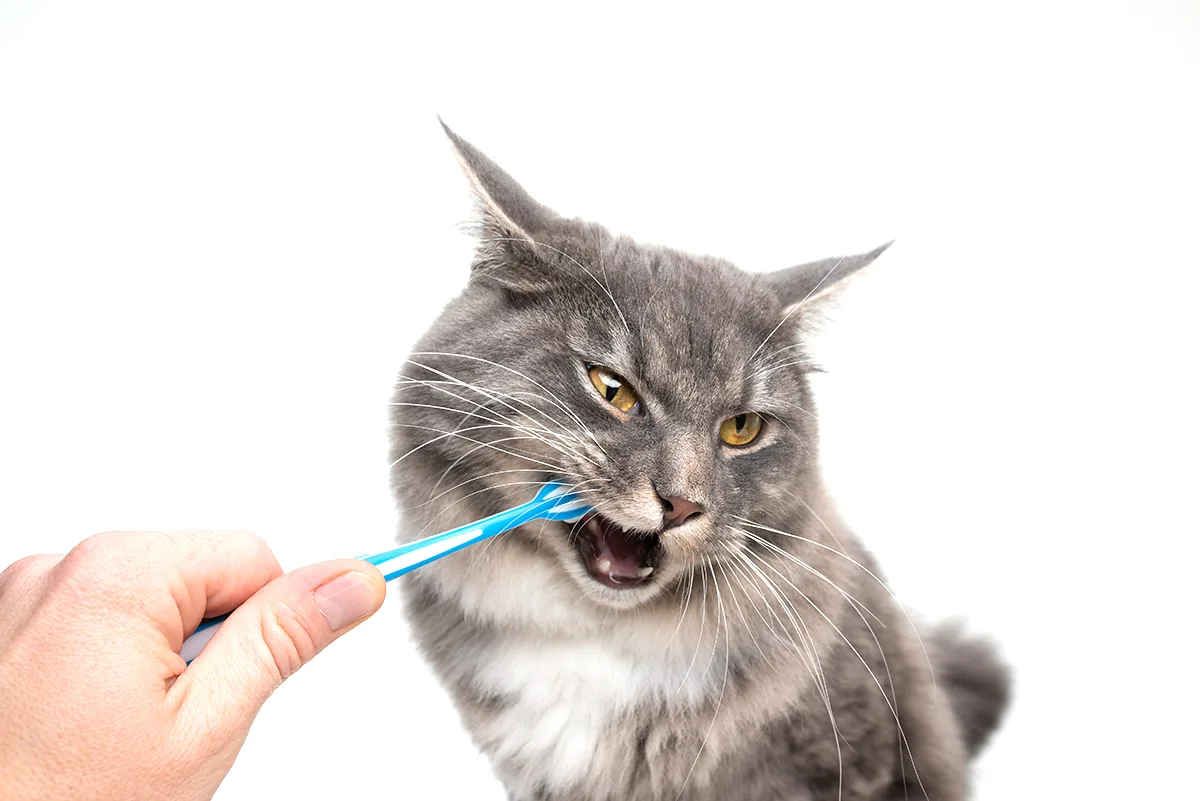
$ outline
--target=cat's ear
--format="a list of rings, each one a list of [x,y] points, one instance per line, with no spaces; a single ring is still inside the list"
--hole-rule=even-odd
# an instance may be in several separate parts
[[[775,293],[785,308],[788,317],[801,317],[805,309],[817,306],[820,301],[845,284],[846,279],[873,263],[893,242],[888,242],[867,253],[824,259],[765,274],[766,283]]]
[[[561,217],[536,201],[507,173],[474,146],[458,135],[439,119],[463,171],[471,183],[478,201],[478,217],[476,221],[477,247],[472,266],[472,279],[501,286],[517,292],[537,292],[549,287],[551,275],[538,245],[539,238],[550,230]]]

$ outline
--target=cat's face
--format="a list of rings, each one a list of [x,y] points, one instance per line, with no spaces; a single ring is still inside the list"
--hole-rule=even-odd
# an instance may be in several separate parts
[[[816,420],[806,377],[811,365],[796,337],[800,303],[877,255],[824,262],[775,274],[751,275],[717,260],[637,245],[594,226],[562,219],[535,203],[507,176],[466,143],[454,140],[486,207],[480,247],[469,288],[445,312],[405,367],[396,395],[398,481],[421,490],[420,501],[441,509],[469,495],[493,511],[529,498],[540,482],[556,479],[573,487],[595,510],[576,524],[534,523],[496,547],[532,549],[550,557],[584,596],[605,607],[630,608],[647,602],[667,588],[701,581],[714,570],[747,571],[733,556],[747,536],[771,540],[780,534],[755,526],[792,512],[816,462]]]

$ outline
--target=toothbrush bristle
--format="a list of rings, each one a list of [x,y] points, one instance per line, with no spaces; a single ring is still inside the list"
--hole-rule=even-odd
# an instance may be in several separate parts
[[[585,502],[576,496],[568,494],[548,510],[547,514],[552,516],[556,519],[566,522],[570,522],[577,520],[585,514],[589,508]]]
[[[548,518],[567,522],[573,522],[579,520],[590,508],[587,504],[571,493],[570,487],[557,482],[548,482],[538,493],[535,500],[542,502],[555,499],[559,501],[543,512]]]
[[[569,511],[576,509],[582,509],[586,506],[583,501],[577,498],[573,498],[565,502],[555,505],[551,510],[557,513]]]

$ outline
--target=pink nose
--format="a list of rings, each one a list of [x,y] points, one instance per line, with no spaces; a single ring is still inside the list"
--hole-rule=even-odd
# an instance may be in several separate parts
[[[664,528],[671,528],[676,527],[702,512],[702,507],[698,504],[682,498],[669,496],[665,497],[659,496],[664,509]]]

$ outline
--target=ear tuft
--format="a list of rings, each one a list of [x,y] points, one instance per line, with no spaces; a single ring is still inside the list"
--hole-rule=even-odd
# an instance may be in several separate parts
[[[787,309],[789,316],[804,305],[813,304],[844,285],[846,279],[873,263],[894,242],[890,241],[867,253],[824,259],[765,274],[766,282]]]
[[[458,135],[439,117],[439,121],[451,143],[459,164],[472,186],[479,205],[477,224],[478,247],[473,265],[473,277],[517,291],[536,291],[545,287],[548,278],[539,249],[539,238],[549,232],[561,218],[554,212],[536,201],[506,172],[470,143]]]

